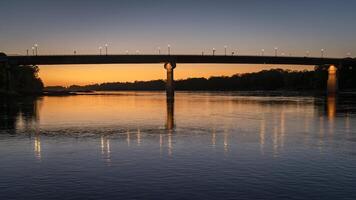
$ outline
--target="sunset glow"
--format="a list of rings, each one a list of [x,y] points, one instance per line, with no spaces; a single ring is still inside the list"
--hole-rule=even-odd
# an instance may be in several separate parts
[[[119,64],[111,65],[70,65],[48,66],[40,66],[40,76],[46,86],[59,86],[82,85],[109,82],[126,82],[154,80],[166,78],[166,72],[163,67],[163,64],[133,64],[129,65]],[[284,66],[272,65],[247,65],[225,64],[179,64],[175,70],[175,79],[183,79],[197,77],[203,77],[208,78],[212,76],[229,76],[240,73],[257,72],[265,69],[278,68],[296,70],[312,70],[315,66],[290,66],[282,65]]]

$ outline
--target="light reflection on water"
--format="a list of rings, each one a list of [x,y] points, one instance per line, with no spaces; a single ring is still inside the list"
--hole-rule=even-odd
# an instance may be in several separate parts
[[[290,96],[265,96],[250,94],[213,92],[209,93],[177,93],[175,101],[166,102],[164,93],[156,92],[121,92],[101,95],[84,95],[64,97],[51,97],[1,100],[0,129],[0,185],[4,199],[16,198],[21,199],[37,197],[43,198],[62,199],[81,198],[84,194],[99,198],[111,198],[119,196],[128,199],[176,199],[187,198],[222,199],[226,198],[253,199],[264,199],[267,195],[273,199],[315,199],[343,197],[352,199],[356,196],[353,190],[356,183],[356,152],[353,147],[356,141],[355,115],[356,105],[353,95],[341,95],[337,97]],[[21,189],[22,193],[14,192]]]

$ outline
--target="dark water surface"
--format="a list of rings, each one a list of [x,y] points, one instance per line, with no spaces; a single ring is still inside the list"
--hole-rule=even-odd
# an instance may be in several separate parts
[[[231,93],[177,93],[175,103],[167,103],[163,92],[122,92],[100,95],[81,95],[77,96],[9,99],[0,99],[0,199],[212,199],[356,199],[356,95],[342,95],[337,98],[330,97],[298,96],[260,96],[251,94]]]

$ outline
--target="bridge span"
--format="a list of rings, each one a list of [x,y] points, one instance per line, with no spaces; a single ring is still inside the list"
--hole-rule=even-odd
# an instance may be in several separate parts
[[[47,55],[25,56],[10,56],[2,55],[0,58],[0,62],[5,62],[10,65],[54,65],[77,64],[147,64],[162,63],[167,72],[166,90],[167,94],[167,99],[173,99],[174,95],[174,78],[173,73],[177,63],[188,63],[192,64],[197,63],[235,64],[274,64],[297,65],[329,65],[329,75],[327,92],[332,93],[337,93],[337,75],[336,71],[339,66],[356,65],[356,59],[348,58],[333,58],[303,57],[281,56],[246,56],[236,55],[232,56],[222,55]]]

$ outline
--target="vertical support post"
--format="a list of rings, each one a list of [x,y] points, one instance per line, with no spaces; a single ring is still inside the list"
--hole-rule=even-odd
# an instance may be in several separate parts
[[[6,91],[9,91],[10,89],[10,82],[9,84],[10,78],[10,68],[8,62],[8,60],[6,54],[2,53],[0,53],[0,70],[2,71],[4,80],[1,80],[3,85],[3,89]]]
[[[167,72],[166,87],[166,94],[167,100],[174,101],[174,68],[176,67],[176,63],[170,62],[164,64],[164,68],[165,68]]]
[[[337,94],[338,90],[338,85],[337,72],[337,68],[333,65],[331,65],[328,70],[328,74],[327,89],[327,94],[329,95],[333,95]]]

